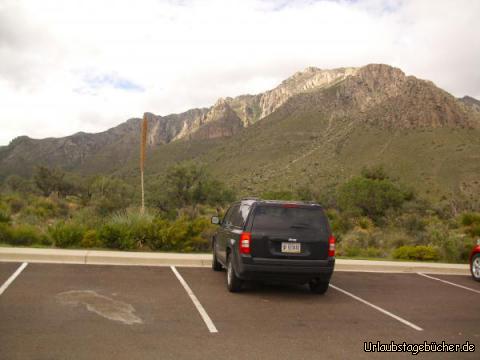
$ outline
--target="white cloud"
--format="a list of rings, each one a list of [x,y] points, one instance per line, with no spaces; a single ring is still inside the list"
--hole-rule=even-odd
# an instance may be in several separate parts
[[[409,74],[429,79],[457,96],[470,95],[480,97],[480,44],[476,39],[480,26],[476,18],[480,12],[480,1],[401,1],[377,0],[355,1],[268,1],[262,0],[222,1],[94,0],[71,1],[61,0],[0,0],[0,144],[7,144],[13,137],[25,134],[33,137],[62,136],[79,131],[100,131],[148,111],[163,114],[184,111],[192,107],[210,106],[218,97],[260,92],[272,87],[294,72],[309,66],[328,68],[344,66],[358,66],[374,62],[388,63],[400,67]]]

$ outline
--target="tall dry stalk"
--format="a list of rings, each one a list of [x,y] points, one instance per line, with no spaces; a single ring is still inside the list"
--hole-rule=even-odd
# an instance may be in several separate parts
[[[147,117],[146,112],[143,117],[142,127],[141,132],[140,165],[141,183],[141,214],[143,215],[145,211],[144,185],[144,172],[145,156],[145,152],[147,137]]]

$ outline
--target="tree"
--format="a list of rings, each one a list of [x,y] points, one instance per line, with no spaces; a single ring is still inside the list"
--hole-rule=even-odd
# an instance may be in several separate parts
[[[386,209],[397,209],[405,202],[409,195],[391,181],[387,179],[374,179],[361,176],[353,178],[341,186],[339,189],[337,197],[338,204],[341,210],[345,211],[358,216],[367,216],[375,220],[385,215]]]
[[[56,192],[61,196],[69,195],[75,193],[75,186],[71,183],[65,180],[65,173],[57,169],[50,169],[46,167],[41,166],[36,169],[34,176],[34,181],[39,190],[41,191],[44,196],[49,196],[51,193]]]
[[[213,179],[204,167],[189,163],[184,163],[170,167],[163,178],[154,185],[153,188],[150,203],[164,211],[169,211],[173,209],[181,209],[190,208],[193,216],[199,204],[220,205],[230,202],[234,200],[234,192],[226,187],[220,181]]]
[[[89,188],[89,193],[91,197],[91,202],[101,215],[106,215],[109,213],[127,208],[132,203],[133,191],[131,187],[121,179],[104,176],[99,176],[93,180]]]
[[[4,186],[9,190],[13,192],[26,193],[32,193],[36,190],[31,180],[29,180],[17,175],[11,175],[6,178],[4,182]]]

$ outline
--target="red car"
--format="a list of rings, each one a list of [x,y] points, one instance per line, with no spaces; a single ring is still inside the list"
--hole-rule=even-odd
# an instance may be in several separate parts
[[[476,281],[480,281],[480,238],[478,241],[477,239],[477,244],[472,250],[470,256],[470,267],[471,273],[473,277]]]

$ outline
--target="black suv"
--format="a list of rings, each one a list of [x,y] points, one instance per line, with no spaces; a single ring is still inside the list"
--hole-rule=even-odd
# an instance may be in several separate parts
[[[216,271],[222,270],[222,266],[227,269],[227,287],[232,292],[240,291],[244,280],[256,280],[281,282],[308,283],[312,292],[322,294],[326,292],[333,272],[335,260],[335,239],[331,232],[327,217],[320,205],[312,203],[251,199],[245,199],[231,205],[222,221],[217,217],[212,217],[212,223],[221,225],[212,238],[212,249],[213,253],[212,268]]]

